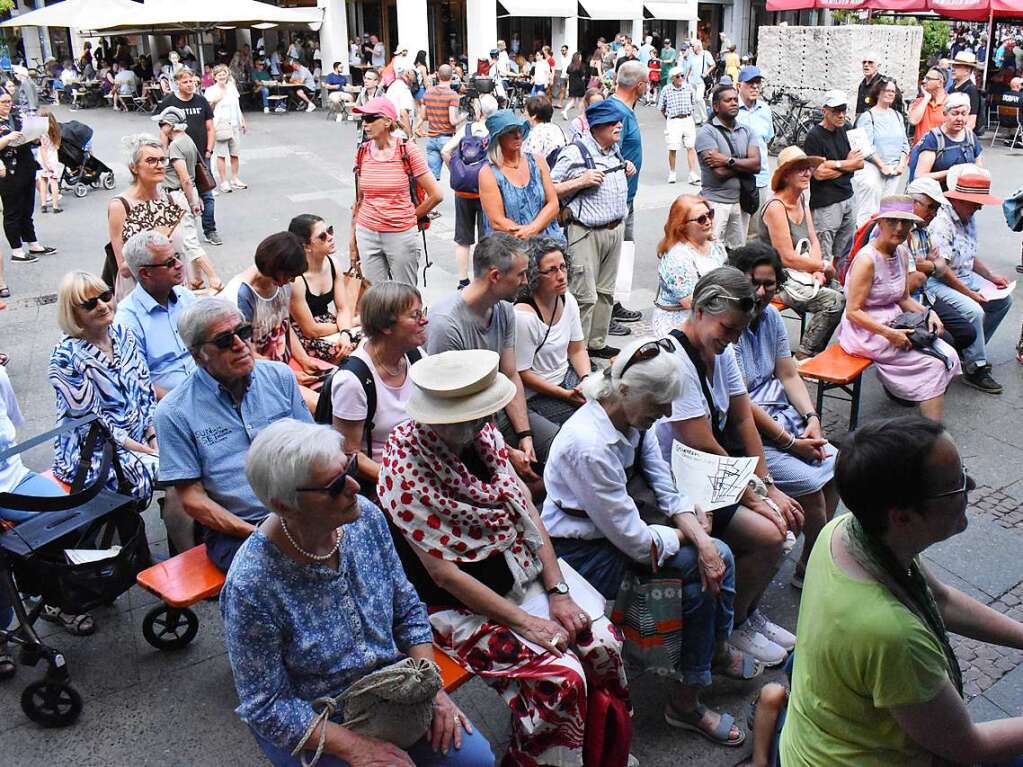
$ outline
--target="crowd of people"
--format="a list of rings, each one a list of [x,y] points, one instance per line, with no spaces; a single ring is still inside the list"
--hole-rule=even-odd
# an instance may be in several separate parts
[[[223,283],[199,239],[217,245],[212,190],[200,191],[196,170],[217,156],[222,192],[240,188],[237,148],[245,125],[233,84],[246,59],[216,67],[203,97],[194,72],[182,65],[153,117],[153,132],[126,138],[131,184],[108,204],[109,274],[66,274],[56,294],[61,337],[48,362],[58,425],[94,413],[112,440],[133,493],[145,503],[159,492],[172,552],[205,542],[208,557],[228,576],[220,602],[241,717],[271,764],[296,766],[314,752],[320,764],[492,765],[492,748],[456,704],[436,687],[394,730],[345,725],[338,699],[373,675],[375,685],[406,684],[442,649],[499,693],[512,713],[506,764],[577,766],[609,721],[627,760],[633,704],[622,648],[635,640],[606,614],[654,622],[643,584],[677,582],[663,606],[667,638],[636,647],[670,690],[663,721],[726,748],[742,745],[749,735],[733,714],[704,704],[717,676],[750,683],[771,666],[790,669],[791,691],[772,684],[760,691],[753,763],[794,765],[1003,761],[1023,754],[1023,718],[972,725],[948,632],[1023,649],[1023,626],[935,579],[918,558],[927,548],[962,531],[972,482],[942,421],[946,389],[956,377],[985,393],[999,393],[985,347],[1011,307],[1007,281],[983,259],[975,215],[995,199],[974,133],[969,88],[935,89],[941,68],[929,70],[909,116],[926,127],[910,149],[897,84],[877,72],[881,56],[864,53],[860,104],[835,89],[824,94],[823,121],[769,170],[770,110],[761,98],[765,75],[728,46],[718,62],[698,45],[617,39],[590,56],[537,50],[524,117],[502,106],[513,59],[503,41],[492,52],[495,87],[464,112],[455,84],[468,81],[455,61],[432,74],[400,47],[388,63],[379,40],[352,41],[352,54],[367,61],[363,89],[349,106],[361,121],[347,262],[337,252],[334,223],[305,212],[259,242],[249,266]],[[653,334],[610,345],[644,315],[613,300],[623,249],[631,247],[644,153],[636,110],[645,103],[663,114],[671,184],[679,151],[686,150],[691,189],[672,202],[657,249],[658,287],[651,318]],[[887,394],[921,414],[867,422],[837,447],[829,440],[798,367],[827,348],[836,332],[842,350],[872,360]],[[752,458],[754,475],[733,504],[709,512],[693,501],[670,469],[674,442],[709,455]],[[454,192],[458,284],[428,309],[418,288],[422,232],[448,187]],[[42,248],[18,203],[31,157],[18,142],[12,99],[0,92],[0,149],[6,236],[25,255]],[[763,596],[798,537],[804,539],[790,586],[803,591],[798,627],[777,625],[764,611]],[[53,473],[66,482],[88,461],[91,480],[116,485],[74,429],[57,438]],[[12,458],[0,462],[0,491],[47,495],[56,488]],[[0,449],[14,443],[22,420],[15,392],[0,367]],[[79,635],[96,631],[95,619],[47,608],[44,617]],[[790,339],[777,304],[811,316],[800,338]],[[266,58],[273,72],[310,56],[298,48]],[[850,146],[852,108],[869,146]],[[8,648],[0,645],[0,679],[16,673]],[[568,136],[552,119],[578,105]],[[0,507],[0,520],[13,526],[29,517]],[[952,79],[975,68],[957,51]],[[835,518],[840,496],[852,513]]]

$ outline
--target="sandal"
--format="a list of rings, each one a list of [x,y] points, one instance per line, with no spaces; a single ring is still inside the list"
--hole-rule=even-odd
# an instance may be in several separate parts
[[[0,287],[0,297],[5,299],[11,297],[11,292],[7,286],[2,286],[4,287]]]
[[[91,615],[87,613],[79,614],[64,613],[58,608],[46,605],[40,617],[49,622],[62,626],[66,632],[74,636],[87,636],[93,634],[96,630],[96,625]]]
[[[764,670],[764,665],[757,659],[751,655],[732,648],[728,646],[728,660],[723,663],[712,663],[712,672],[713,672],[731,679],[740,680],[748,680],[760,676]],[[734,670],[732,665],[736,657],[741,657],[741,667],[739,671]]]
[[[698,726],[708,712],[707,706],[698,703],[694,711],[683,713],[674,711],[669,703],[664,712],[665,722],[670,726],[683,730],[692,731],[717,744],[735,748],[746,740],[746,733],[736,727],[738,734],[735,738],[731,737],[732,729],[735,725],[735,720],[733,715],[726,713],[721,713],[717,726],[709,731]]]

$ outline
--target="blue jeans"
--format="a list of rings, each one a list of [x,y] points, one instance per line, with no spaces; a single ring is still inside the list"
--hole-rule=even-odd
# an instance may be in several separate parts
[[[433,751],[428,740],[425,736],[407,751],[417,767],[493,767],[495,760],[489,743],[474,725],[472,734],[463,731],[461,749],[456,749],[452,746],[446,756]],[[258,745],[274,767],[300,767],[301,763],[300,758],[291,756],[290,752],[280,748],[264,738],[250,727]],[[333,755],[324,754],[318,762],[318,767],[350,767],[348,763]]]
[[[530,94],[531,96],[544,95],[546,94],[547,90],[546,86],[537,85],[533,84]]]
[[[981,365],[987,364],[986,351],[986,341],[990,339],[1010,309],[1012,302],[1011,297],[991,301],[981,304],[938,280],[929,277],[926,287],[926,292],[952,306],[973,325],[976,332],[976,340],[962,351],[966,371],[971,372]],[[972,290],[977,290],[981,284],[981,278],[972,272],[959,280]]]
[[[215,213],[215,207],[213,189],[200,196],[203,202],[202,221],[203,233],[207,235],[216,230]],[[207,157],[204,162],[212,175],[211,160]]]
[[[451,136],[446,136],[442,135],[428,138],[426,142],[426,158],[428,166],[435,178],[439,181],[441,177],[443,162],[441,151],[445,144],[450,140]]]
[[[258,92],[261,98],[263,108],[265,109],[269,108],[269,98],[270,92],[268,87],[264,86],[258,88]]]

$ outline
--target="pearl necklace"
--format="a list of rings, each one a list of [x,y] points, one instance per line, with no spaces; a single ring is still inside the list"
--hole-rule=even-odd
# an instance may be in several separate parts
[[[329,559],[338,551],[343,535],[343,528],[339,527],[336,530],[336,540],[333,547],[327,554],[319,555],[308,552],[299,546],[291,534],[283,518],[279,518],[282,529],[290,543],[299,553],[308,558],[315,561],[324,561]]]

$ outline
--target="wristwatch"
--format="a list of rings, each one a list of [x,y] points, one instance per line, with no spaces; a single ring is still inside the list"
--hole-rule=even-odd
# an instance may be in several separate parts
[[[804,425],[808,425],[810,418],[816,418],[820,421],[820,417],[815,411],[811,410],[801,415]]]
[[[563,596],[569,594],[569,587],[567,583],[562,581],[547,590],[547,594],[553,596]]]
[[[769,473],[764,475],[761,479],[765,486],[770,487],[775,486],[775,481]]]
[[[728,167],[731,168],[735,166],[736,161],[734,157],[729,157],[728,161],[727,162]]]

